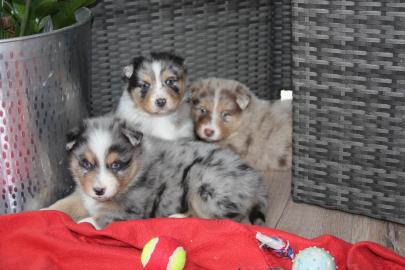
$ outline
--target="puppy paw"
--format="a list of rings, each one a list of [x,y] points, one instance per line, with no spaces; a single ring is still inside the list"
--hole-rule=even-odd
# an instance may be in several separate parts
[[[99,227],[95,221],[96,220],[92,217],[89,217],[82,219],[77,222],[78,224],[81,223],[90,223],[96,230],[100,230],[102,228],[100,227]]]

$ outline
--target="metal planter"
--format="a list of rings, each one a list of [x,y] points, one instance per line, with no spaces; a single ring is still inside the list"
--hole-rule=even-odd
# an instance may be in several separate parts
[[[72,186],[66,164],[65,137],[66,132],[73,126],[77,125],[80,120],[87,115],[87,98],[90,79],[90,24],[91,14],[88,9],[82,9],[77,12],[77,24],[48,33],[0,41],[0,195],[0,213],[11,213],[43,207],[69,192]]]

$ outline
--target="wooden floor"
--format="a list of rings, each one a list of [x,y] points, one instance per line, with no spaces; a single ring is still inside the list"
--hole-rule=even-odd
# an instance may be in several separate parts
[[[379,220],[367,217],[334,210],[330,210],[315,206],[293,202],[290,195],[291,183],[291,172],[275,172],[266,174],[269,186],[269,207],[266,224],[270,227],[299,235],[306,238],[314,238],[323,234],[330,234],[336,236],[349,242],[355,242],[367,240],[376,242],[395,251],[400,255],[405,257],[405,226],[394,223]]]

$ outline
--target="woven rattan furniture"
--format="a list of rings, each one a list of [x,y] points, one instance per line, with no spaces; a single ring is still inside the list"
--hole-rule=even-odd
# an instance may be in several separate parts
[[[293,196],[294,200],[405,223],[404,157],[405,147],[403,118],[405,107],[404,99],[405,15],[404,4],[399,1],[323,1],[293,0],[293,47],[291,51],[291,1],[269,1],[265,0],[247,1],[106,1],[99,3],[93,10],[95,16],[93,28],[93,64],[91,102],[91,114],[97,115],[111,111],[122,91],[121,68],[135,55],[155,50],[168,50],[177,52],[186,58],[191,80],[199,77],[210,76],[219,76],[237,79],[249,85],[261,98],[277,98],[281,88],[291,89],[291,55],[293,55],[294,123],[294,139]]]
[[[305,202],[388,220],[405,224],[405,41],[405,2],[400,0],[374,1],[325,1],[293,0],[293,72],[294,104],[294,133],[293,140],[294,150],[292,195],[295,201]]]
[[[172,1],[165,0],[157,1],[138,0],[134,1],[112,0],[103,0],[93,9],[94,19],[92,41],[93,48],[92,75],[91,114],[98,115],[111,111],[122,92],[121,70],[123,66],[129,63],[131,58],[138,55],[160,50],[172,51],[185,57],[191,80],[199,77],[216,76],[237,79],[248,85],[262,98],[277,98],[282,88],[291,88],[291,12],[290,1],[284,0],[269,1],[265,0],[218,0],[212,1],[194,0]]]

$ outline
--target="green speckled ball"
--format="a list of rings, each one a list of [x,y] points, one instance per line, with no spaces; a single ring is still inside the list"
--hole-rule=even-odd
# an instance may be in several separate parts
[[[292,270],[336,270],[336,265],[333,257],[328,252],[321,248],[314,247],[310,247],[303,250],[301,250],[294,260]]]

